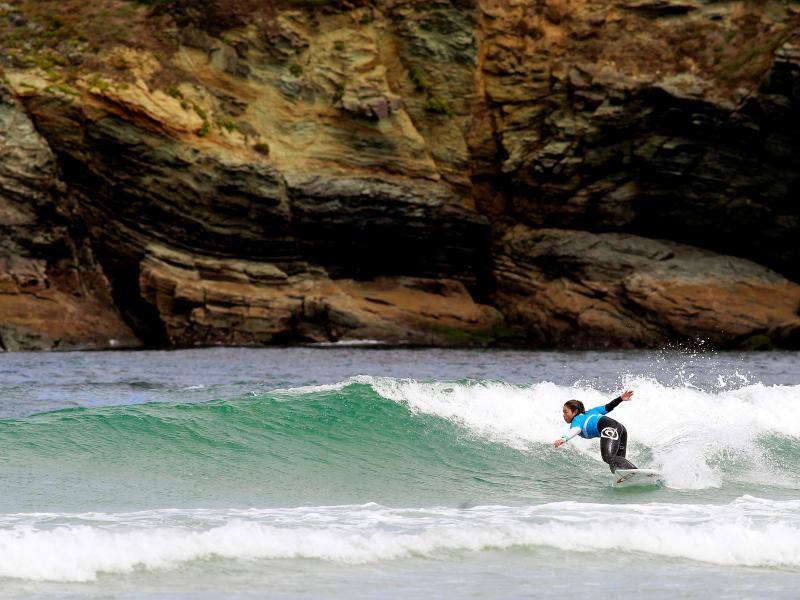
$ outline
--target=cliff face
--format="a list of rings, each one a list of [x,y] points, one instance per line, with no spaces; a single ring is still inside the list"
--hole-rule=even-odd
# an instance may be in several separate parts
[[[27,342],[5,347],[100,346],[141,341],[154,345],[254,344],[363,339],[443,345],[508,342],[576,346],[647,346],[700,337],[722,346],[758,343],[797,344],[800,286],[796,286],[800,211],[794,199],[800,177],[797,148],[800,53],[795,50],[796,17],[779,3],[639,2],[382,2],[348,5],[159,2],[155,9],[122,0],[48,2],[21,1],[0,5],[5,82],[0,115],[6,125],[0,133],[0,194],[7,286],[0,298],[1,326]],[[44,312],[34,319],[24,273],[38,269],[37,286],[78,315],[103,315],[67,325]]]
[[[36,133],[31,121],[5,86],[0,87],[0,222],[0,348],[7,350],[47,348],[99,348],[138,346],[139,340],[119,316],[108,292],[108,283],[94,258],[73,199],[60,180],[56,162],[48,146]]]
[[[798,109],[798,75],[797,18],[784,13],[775,23],[777,5],[653,0],[641,2],[548,2],[564,10],[536,19],[523,6],[488,19],[483,68],[490,130],[501,159],[484,165],[488,177],[504,181],[504,214],[530,226],[629,232],[650,237],[671,239],[754,260],[797,278],[799,247],[790,241],[800,225],[794,194],[800,180],[800,158],[794,150],[800,123]],[[516,19],[522,19],[534,33],[523,36],[508,36]],[[771,67],[758,62],[773,55]]]
[[[552,0],[537,6],[502,2],[484,10],[482,57],[483,117],[477,130],[475,179],[496,192],[482,209],[496,219],[493,253],[498,290],[493,300],[510,322],[524,327],[529,338],[543,343],[589,345],[603,339],[614,345],[657,345],[667,338],[701,337],[719,345],[765,343],[760,333],[789,346],[797,334],[797,286],[743,261],[633,236],[679,241],[723,254],[752,259],[797,279],[799,246],[793,240],[800,228],[800,210],[794,198],[800,182],[800,158],[795,148],[800,131],[797,17],[772,4],[664,1],[623,2],[571,2]]]

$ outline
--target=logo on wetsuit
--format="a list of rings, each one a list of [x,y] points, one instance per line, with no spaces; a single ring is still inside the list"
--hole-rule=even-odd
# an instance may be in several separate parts
[[[619,433],[615,428],[611,427],[605,427],[602,431],[600,437],[609,439],[613,440],[617,440],[619,437]]]

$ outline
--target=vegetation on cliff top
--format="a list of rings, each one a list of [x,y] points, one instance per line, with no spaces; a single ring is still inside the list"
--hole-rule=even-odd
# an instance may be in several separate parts
[[[348,10],[369,4],[369,0],[127,0],[140,5],[151,7],[154,15],[169,15],[180,26],[194,26],[216,35],[226,30],[241,26],[254,19],[272,18],[279,9],[293,7],[318,8],[338,10]]]
[[[328,11],[345,11],[371,4],[370,0],[95,0],[19,0],[9,9],[0,10],[0,45],[7,50],[2,62],[15,68],[36,66],[51,73],[53,80],[73,83],[76,72],[101,72],[109,68],[101,59],[102,52],[116,44],[150,51],[165,63],[180,44],[180,30],[187,27],[202,30],[214,36],[252,22],[270,23],[280,11],[286,8]],[[793,15],[783,21],[770,17],[770,2],[747,3],[721,21],[687,18],[674,27],[647,12],[635,11],[610,17],[616,9],[608,7],[606,16],[587,19],[562,10],[558,15],[559,26],[571,32],[569,44],[563,49],[568,60],[612,63],[626,74],[687,72],[718,82],[720,91],[757,85],[769,67],[775,50],[795,32],[800,24],[800,16]],[[547,10],[533,8],[518,36],[542,35],[539,23],[554,18]],[[412,75],[416,88],[427,93],[425,77]],[[117,79],[125,77],[125,65],[118,65]],[[431,110],[442,113],[441,102],[433,101]]]

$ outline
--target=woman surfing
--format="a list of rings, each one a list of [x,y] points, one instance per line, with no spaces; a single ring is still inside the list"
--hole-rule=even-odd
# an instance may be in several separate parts
[[[616,407],[623,401],[630,400],[634,391],[626,391],[607,404],[595,407],[587,411],[580,400],[570,400],[564,404],[562,412],[563,418],[571,427],[567,433],[554,442],[555,447],[559,447],[577,435],[587,439],[601,437],[600,443],[602,460],[608,464],[613,474],[618,469],[634,469],[638,468],[625,458],[627,441],[627,433],[625,427],[620,423],[605,415]]]

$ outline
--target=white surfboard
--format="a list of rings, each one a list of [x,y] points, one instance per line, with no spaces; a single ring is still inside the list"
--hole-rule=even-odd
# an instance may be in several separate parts
[[[662,474],[656,470],[648,469],[617,469],[613,475],[612,485],[615,487],[624,487],[659,485],[663,479]]]

